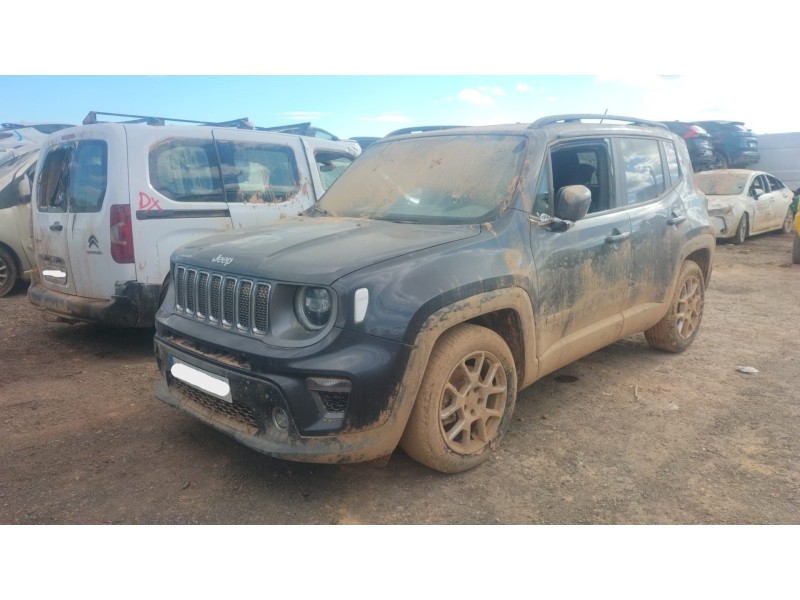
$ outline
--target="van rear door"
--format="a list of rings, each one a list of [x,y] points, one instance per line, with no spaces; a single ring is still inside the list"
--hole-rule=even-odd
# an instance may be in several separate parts
[[[75,141],[44,148],[37,167],[36,186],[36,202],[33,229],[37,266],[42,279],[43,286],[51,290],[72,295],[75,295],[75,284],[72,276],[69,255],[68,233],[70,229],[68,206],[68,192],[70,163],[76,148]]]

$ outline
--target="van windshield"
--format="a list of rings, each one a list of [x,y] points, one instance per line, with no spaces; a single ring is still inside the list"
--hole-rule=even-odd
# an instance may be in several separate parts
[[[440,135],[396,140],[371,145],[336,181],[318,203],[319,210],[329,215],[410,222],[441,223],[477,223],[496,217],[510,204],[515,182],[525,154],[526,138],[522,136],[471,134],[467,135]]]

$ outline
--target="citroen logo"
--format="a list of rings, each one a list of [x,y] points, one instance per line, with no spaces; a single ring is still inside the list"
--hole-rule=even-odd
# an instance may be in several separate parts
[[[93,247],[99,249],[99,243],[96,237],[92,234],[89,238],[88,240],[88,244],[89,248]]]

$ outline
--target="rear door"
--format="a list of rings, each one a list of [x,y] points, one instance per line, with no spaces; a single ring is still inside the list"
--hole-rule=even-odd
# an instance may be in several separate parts
[[[46,288],[71,295],[75,295],[75,284],[71,272],[68,237],[71,223],[69,219],[68,202],[68,189],[70,164],[77,145],[74,141],[50,146],[43,149],[37,168],[33,232],[37,267],[42,278],[42,283]]]
[[[632,228],[631,247],[632,275],[627,306],[624,312],[626,332],[640,330],[639,318],[649,323],[648,311],[655,310],[665,301],[680,261],[682,242],[689,237],[687,213],[680,193],[682,178],[689,165],[686,160],[681,168],[674,142],[652,138],[632,138],[623,137],[615,140],[618,147],[620,186]]]
[[[775,194],[771,192],[769,184],[766,178],[762,173],[753,178],[748,192],[753,200],[754,210],[754,215],[753,222],[750,226],[750,232],[755,233],[765,231],[771,228],[776,220],[775,198]],[[781,219],[785,216],[780,214]]]

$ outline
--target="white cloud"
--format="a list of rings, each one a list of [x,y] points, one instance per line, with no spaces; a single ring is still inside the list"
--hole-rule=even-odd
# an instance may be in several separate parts
[[[496,104],[496,99],[486,95],[475,89],[462,89],[458,94],[458,99],[471,104],[491,106]]]
[[[494,95],[495,96],[506,95],[503,89],[497,86],[490,87],[488,86],[479,86],[478,89],[481,93]]]
[[[525,83],[518,83],[516,86],[516,91],[521,92],[528,92],[532,91],[532,89],[530,85]]]

